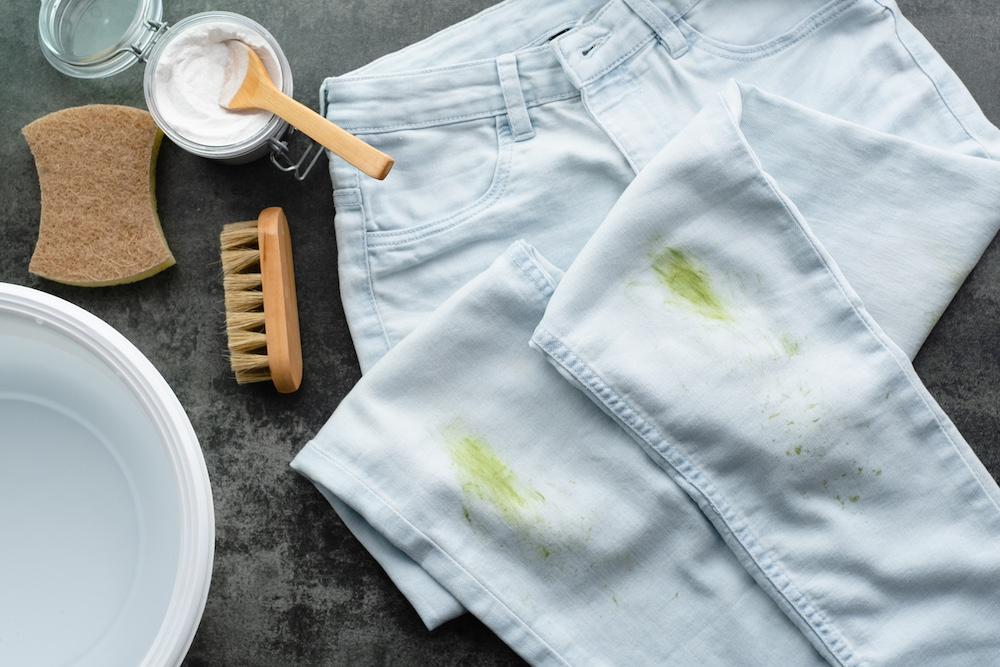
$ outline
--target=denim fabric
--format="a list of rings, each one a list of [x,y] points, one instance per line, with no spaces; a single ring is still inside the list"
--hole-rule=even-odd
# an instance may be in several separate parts
[[[872,314],[876,307],[905,334],[905,316],[920,320],[922,308],[896,304],[876,288],[883,283],[932,294],[936,282],[924,269],[932,254],[996,220],[1000,191],[1000,163],[948,153],[861,128],[734,82],[714,100],[638,175],[564,275],[523,241],[515,244],[434,312],[365,375],[292,465],[400,555],[387,569],[421,595],[429,590],[416,571],[481,619],[533,664],[805,664],[932,666],[991,664],[1000,653],[1000,600],[994,583],[1000,571],[1000,490],[921,384],[904,352]],[[955,192],[964,196],[948,208],[955,226],[942,228],[936,213]],[[937,239],[922,259],[915,243],[898,250],[900,238]],[[851,276],[880,276],[864,297],[850,283]],[[841,263],[830,251],[854,235]],[[811,138],[800,151],[789,138]],[[427,597],[415,602],[442,614]],[[844,188],[827,187],[832,172]],[[812,146],[838,147],[812,155]]]
[[[524,243],[516,244],[441,307],[366,374],[314,440],[292,464],[326,492],[341,498],[528,660],[539,665],[819,665],[824,661],[749,575],[689,497],[626,434],[528,346],[559,274]]]
[[[759,158],[782,175],[784,192],[798,204],[876,320],[906,354],[913,355],[997,227],[991,191],[978,189],[990,177],[987,157],[1000,152],[1000,137],[954,74],[889,0],[561,0],[550,2],[510,0],[353,73],[325,81],[320,96],[327,116],[394,156],[398,164],[385,182],[367,179],[336,158],[331,159],[342,300],[362,367],[366,372],[452,294],[487,267],[515,239],[524,237],[556,265],[567,268],[634,178],[733,76],[835,117],[809,112],[783,101],[767,112],[768,96],[758,96],[759,113],[746,115],[744,133],[760,140]],[[326,491],[345,521],[412,602],[429,628],[463,610],[455,596],[360,515]],[[922,199],[932,207],[915,212],[909,199],[926,191],[951,195]]]
[[[996,663],[1000,655],[1000,490],[916,376],[909,361],[873,310],[882,303],[853,289],[850,279],[859,259],[856,252],[834,253],[826,240],[841,230],[811,221],[808,211],[823,197],[824,162],[807,172],[816,186],[791,199],[783,184],[804,177],[799,164],[771,159],[778,149],[798,151],[783,139],[803,131],[825,146],[835,138],[854,144],[844,127],[830,134],[818,130],[829,121],[756,92],[732,87],[717,103],[709,105],[636,179],[564,276],[532,341],[574,385],[614,417],[700,506],[751,573],[831,662],[839,665],[960,666]],[[857,133],[877,166],[883,160],[911,177],[899,186],[907,201],[881,196],[889,182],[869,192],[870,203],[842,202],[848,223],[856,211],[891,205],[896,216],[867,218],[875,230],[864,237],[871,272],[920,292],[929,263],[894,262],[877,247],[893,248],[904,229],[919,239],[941,222],[932,216],[955,191],[928,184],[948,170],[983,202],[1000,203],[1000,165],[991,161],[928,153],[890,138]],[[867,179],[870,171],[862,160],[845,182]],[[905,216],[912,224],[894,231],[892,219]]]
[[[879,0],[557,0],[553,2],[510,0],[357,72],[325,81],[320,95],[328,117],[396,158],[397,164],[385,182],[367,178],[342,161],[332,157],[341,295],[363,372],[449,295],[484,269],[516,238],[525,238],[557,265],[567,267],[637,172],[732,78],[859,125],[953,152],[977,156],[1000,153],[1000,134],[985,118],[959,80],[891,2]],[[916,350],[943,305],[938,301],[920,322],[911,322],[907,351]]]

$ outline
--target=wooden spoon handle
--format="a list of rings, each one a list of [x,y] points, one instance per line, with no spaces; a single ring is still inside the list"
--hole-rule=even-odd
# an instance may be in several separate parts
[[[388,174],[394,164],[393,158],[364,142],[314,111],[275,89],[259,89],[254,105],[272,112],[346,161],[366,174],[378,180],[383,180]]]

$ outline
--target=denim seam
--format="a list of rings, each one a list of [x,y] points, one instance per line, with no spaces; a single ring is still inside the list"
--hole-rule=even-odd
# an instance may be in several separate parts
[[[601,20],[610,10],[615,3],[612,1],[608,1],[587,21],[579,26],[582,27],[595,24]]]
[[[355,134],[374,134],[394,131],[420,129],[456,123],[463,121],[506,115],[506,108],[498,108],[477,112],[471,112],[466,114],[429,119],[425,121],[395,124],[391,125],[358,127],[344,124],[343,129]],[[530,100],[526,100],[526,106],[530,107],[539,106],[553,102],[577,98],[580,94],[578,90]],[[336,113],[333,118],[336,120]]]
[[[536,37],[527,43],[523,49],[528,50],[545,46],[548,41],[553,39],[553,35],[559,36],[561,32],[572,29],[577,24],[577,20],[568,20],[550,27],[541,33]],[[520,52],[522,49],[518,49]]]
[[[368,238],[369,234],[368,228],[373,222],[369,207],[364,205],[363,195],[360,198],[361,210],[363,214],[362,237],[362,251],[364,255],[366,279],[368,286],[369,299],[379,327],[382,332],[382,337],[385,344],[385,353],[393,347],[375,292],[374,281],[370,258],[370,246]],[[358,178],[357,171],[354,177]]]
[[[608,115],[606,118],[599,118],[596,112],[594,112],[590,104],[588,95],[583,94],[581,98],[590,118],[597,126],[608,138],[617,149],[635,175],[639,173],[640,169],[631,153],[631,151],[627,149],[618,136],[620,132],[617,128],[617,124],[613,119],[613,114]]]
[[[517,70],[516,56],[509,56],[509,60],[502,56],[497,59],[498,78],[500,83],[501,93],[505,104],[507,121],[514,141],[522,141],[534,137],[535,131],[532,125],[522,88],[521,79]]]
[[[367,235],[376,237],[369,241],[367,247],[372,248],[398,247],[422,240],[458,227],[489,207],[505,194],[512,162],[514,146],[513,138],[505,139],[501,134],[510,130],[502,130],[498,139],[503,144],[500,148],[502,153],[499,164],[491,183],[485,194],[472,204],[453,214],[441,219],[404,230],[387,230],[383,232],[368,232]]]
[[[580,53],[584,58],[588,58],[609,40],[611,35],[609,34],[605,34],[600,36],[583,49],[579,49]]]
[[[693,462],[693,458],[670,444],[648,417],[626,400],[575,352],[540,324],[535,339],[546,354],[574,377],[629,430],[644,442],[695,490],[720,520],[752,564],[766,579],[778,594],[843,667],[853,667],[860,664],[843,636],[833,628],[826,616],[808,595],[797,589],[779,561],[770,557],[749,526],[747,520],[718,496],[713,485]]]
[[[498,3],[441,30],[424,40],[419,41],[395,52],[391,52],[363,66],[355,71],[365,71],[377,65],[378,63],[391,56],[397,55],[412,49],[417,49],[425,44],[428,40],[440,38],[442,36],[458,31],[467,25],[483,18],[486,16],[499,11],[509,5],[513,4],[519,0],[507,0]]]
[[[665,47],[671,58],[677,59],[683,56],[689,49],[688,36],[678,27],[675,19],[668,16],[650,0],[623,0],[626,7],[649,27],[654,33],[659,43]],[[677,44],[678,39],[682,44]]]
[[[374,74],[356,75],[350,73],[327,78],[335,84],[340,83],[349,84],[357,82],[377,82],[389,79],[404,79],[421,77],[434,74],[442,74],[480,67],[485,68],[495,66],[496,56],[460,62],[449,65],[438,65],[402,71],[394,71]],[[548,47],[545,43],[528,48],[520,49],[515,52],[521,56],[529,55],[533,52],[544,52]]]
[[[878,344],[891,358],[925,409],[929,411],[938,431],[946,440],[972,476],[977,486],[995,508],[1000,512],[1000,507],[994,493],[990,491],[970,465],[957,442],[951,436],[940,414],[928,401],[929,394],[922,390],[912,365],[896,347],[887,343],[888,338],[873,326],[871,318],[859,303],[859,298],[852,295],[841,281],[822,248],[817,243],[807,225],[789,206],[786,197],[782,195],[771,178],[764,169],[758,157],[747,139],[727,102],[723,99],[723,104],[727,112],[727,117],[738,137],[743,150],[751,161],[758,177],[778,201],[795,228],[808,244],[823,270],[834,283],[838,291],[847,303],[852,312]]]
[[[586,86],[605,75],[612,70],[616,68],[636,54],[651,42],[658,41],[656,34],[650,29],[650,34],[640,40],[624,54],[614,61],[593,75],[582,81],[583,86]]]
[[[672,21],[677,21],[678,19],[682,19],[692,11],[697,5],[701,4],[702,0],[690,0],[687,6],[682,9],[676,11],[674,15],[670,17]]]
[[[994,159],[987,148],[973,133],[956,112],[940,87],[938,82],[926,68],[911,48],[904,40],[899,30],[897,13],[881,0],[872,0],[892,16],[893,30],[897,40],[916,66],[927,79],[950,114],[958,124],[961,129],[975,144],[979,146],[986,158],[992,160]]]
[[[568,667],[570,663],[548,642],[543,638],[496,594],[489,587],[452,557],[450,553],[410,521],[392,504],[362,478],[351,470],[344,466],[318,446],[310,449],[336,468],[353,479],[372,495],[375,499],[395,515],[433,548],[469,578],[477,584],[479,588],[506,611],[526,632],[532,636],[558,660]]]
[[[534,287],[540,292],[543,298],[547,300],[554,293],[555,285],[551,279],[538,265],[530,256],[525,244],[521,241],[518,247],[519,251],[512,256],[512,259],[517,268],[532,282]]]
[[[333,195],[335,211],[338,209],[359,210],[362,208],[360,188],[356,187],[348,187],[344,188],[338,188],[334,190]]]
[[[819,30],[838,18],[859,0],[832,0],[831,2],[804,19],[796,26],[784,34],[759,45],[742,47],[726,44],[701,33],[683,19],[678,20],[691,38],[692,45],[698,45],[701,49],[714,55],[736,61],[749,62],[771,56],[788,49]]]

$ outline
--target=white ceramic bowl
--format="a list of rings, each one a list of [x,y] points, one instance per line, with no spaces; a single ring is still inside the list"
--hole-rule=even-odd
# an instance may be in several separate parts
[[[28,288],[0,283],[0,665],[153,666],[180,664],[194,636],[204,608],[210,581],[214,548],[214,517],[209,479],[198,440],[178,400],[155,368],[135,347],[109,325],[64,300]]]

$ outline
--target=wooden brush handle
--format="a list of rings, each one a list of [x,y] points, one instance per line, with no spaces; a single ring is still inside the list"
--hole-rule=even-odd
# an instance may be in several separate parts
[[[290,231],[283,210],[278,207],[271,207],[260,212],[258,220],[258,236],[268,365],[273,384],[280,393],[290,393],[296,391],[301,384],[303,369]]]
[[[256,103],[259,107],[272,112],[337,155],[366,174],[382,181],[388,174],[394,164],[394,160],[388,155],[367,144],[309,108],[273,88],[269,89],[263,87],[257,91]]]

